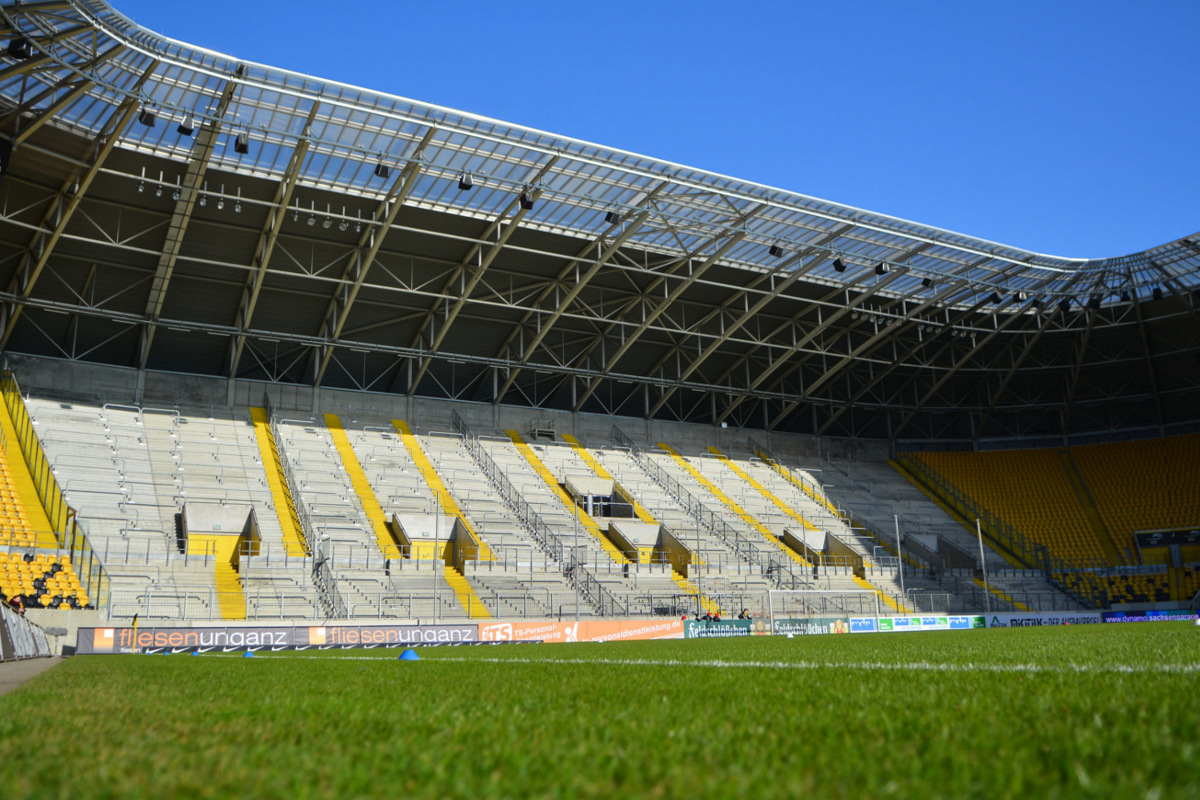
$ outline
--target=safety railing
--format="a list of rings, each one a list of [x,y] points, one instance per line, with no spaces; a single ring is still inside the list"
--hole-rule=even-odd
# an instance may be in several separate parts
[[[1030,568],[1041,570],[1052,585],[1065,592],[1087,608],[1108,607],[1107,581],[1097,579],[1097,575],[1078,564],[1074,564],[1053,555],[1045,545],[1031,541],[1023,534],[980,504],[927,465],[923,460],[908,453],[898,453],[895,459],[907,472],[948,505],[963,519],[978,519],[982,534],[996,547],[1008,553],[1020,563]]]
[[[574,548],[563,541],[528,502],[491,456],[457,411],[452,411],[452,427],[461,436],[464,447],[504,502],[534,539],[556,559],[564,564],[564,574],[595,607],[601,616],[615,616],[627,614],[629,609],[597,579],[587,564],[580,561]]]
[[[740,558],[755,566],[759,572],[777,585],[781,589],[802,589],[811,588],[810,583],[796,575],[791,566],[781,558],[769,555],[764,557],[754,543],[727,523],[723,515],[711,510],[669,473],[652,460],[645,451],[614,425],[610,435],[617,446],[628,450],[639,467],[705,529],[721,540]]]
[[[75,511],[68,506],[39,441],[14,375],[6,369],[0,377],[0,389],[6,409],[15,431],[17,441],[41,503],[57,540],[60,550],[70,554],[79,579],[93,605],[98,608],[105,608],[108,602],[110,585],[105,567],[93,549],[86,530],[77,520]]]
[[[303,502],[300,498],[301,483],[296,479],[284,446],[277,415],[268,395],[264,392],[263,403],[267,413],[268,423],[275,445],[275,454],[278,459],[288,495],[293,498],[292,507],[300,523],[306,549],[313,554],[313,566],[312,577],[322,604],[325,618],[340,618],[346,616],[347,610],[335,577],[329,564],[325,546],[327,541],[319,538]]]

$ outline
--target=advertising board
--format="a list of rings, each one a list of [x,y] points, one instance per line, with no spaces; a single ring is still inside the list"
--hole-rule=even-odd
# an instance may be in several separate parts
[[[159,649],[211,649],[397,646],[404,645],[468,643],[478,641],[476,625],[378,625],[374,626],[219,627],[141,627],[135,631],[132,627],[79,628],[76,654],[112,654]]]

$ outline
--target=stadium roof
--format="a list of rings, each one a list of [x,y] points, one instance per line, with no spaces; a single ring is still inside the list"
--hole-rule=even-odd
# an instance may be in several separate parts
[[[1200,420],[1197,297],[1200,233],[1141,253],[1093,261],[1043,255],[762,185],[225,56],[148,32],[98,0],[4,5],[7,57],[0,64],[0,135],[13,145],[0,218],[0,277],[8,283],[0,346],[10,350],[134,367],[853,436],[980,439],[1139,428],[1163,429]]]

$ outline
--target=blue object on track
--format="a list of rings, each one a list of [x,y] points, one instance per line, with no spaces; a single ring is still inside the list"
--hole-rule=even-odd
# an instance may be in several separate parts
[[[255,657],[255,655],[253,651],[246,651],[243,656],[243,658],[250,658]]]
[[[412,661],[419,660],[419,657],[415,650],[410,648],[405,650],[398,658],[398,660]]]
[[[194,656],[198,656],[201,654],[197,651],[193,651],[190,655]]]

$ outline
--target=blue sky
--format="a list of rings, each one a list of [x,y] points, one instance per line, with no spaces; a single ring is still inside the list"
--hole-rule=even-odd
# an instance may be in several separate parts
[[[1200,0],[1121,2],[793,2],[502,2],[349,0],[333,3],[302,0],[110,0],[119,11],[159,33],[236,56],[595,142],[1053,255],[1099,258],[1135,252],[1200,231],[1200,61],[1193,38],[1200,29]]]

